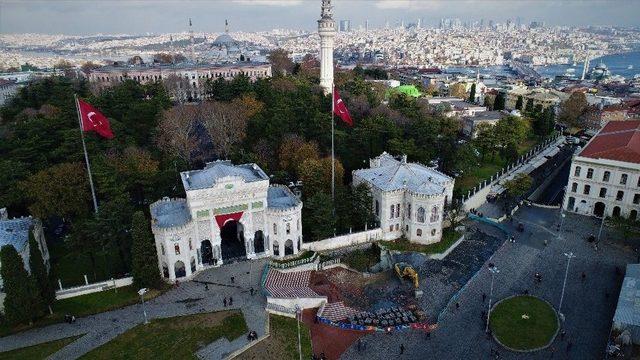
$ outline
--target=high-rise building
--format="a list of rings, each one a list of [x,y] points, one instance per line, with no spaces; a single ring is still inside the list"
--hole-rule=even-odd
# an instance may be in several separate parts
[[[320,86],[322,87],[325,94],[332,93],[333,81],[333,59],[334,39],[336,34],[335,23],[332,16],[332,9],[331,0],[322,0],[321,17],[318,21],[318,30],[320,38]]]
[[[339,25],[339,31],[342,32],[347,32],[351,30],[351,24],[350,20],[340,20]]]

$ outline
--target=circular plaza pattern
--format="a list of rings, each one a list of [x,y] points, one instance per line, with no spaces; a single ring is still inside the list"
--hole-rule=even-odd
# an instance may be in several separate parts
[[[490,316],[490,327],[494,337],[502,346],[514,351],[536,351],[546,347],[554,340],[559,328],[559,321],[556,312],[550,304],[534,296],[513,296],[499,301],[493,306]]]

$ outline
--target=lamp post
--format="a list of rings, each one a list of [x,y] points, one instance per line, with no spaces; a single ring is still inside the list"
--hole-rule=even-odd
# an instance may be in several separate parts
[[[487,318],[485,332],[489,332],[489,323],[491,308],[492,299],[494,283],[494,278],[495,274],[499,273],[499,269],[494,265],[490,266],[489,265],[489,270],[491,273],[491,281],[490,292],[488,308],[487,314]]]
[[[566,216],[565,212],[564,214],[562,207],[561,209],[561,214],[560,212],[561,217],[561,221],[560,226],[558,232],[558,239],[560,240],[562,237],[562,231],[564,220]]]
[[[148,324],[149,322],[147,318],[147,315],[144,303],[144,294],[148,291],[147,288],[141,288],[138,292],[138,293],[140,296],[142,305],[144,320],[144,324]]]
[[[295,308],[296,314],[298,338],[298,346],[299,356],[299,360],[302,360],[301,345],[301,341],[300,324],[300,320],[299,318],[301,313],[301,309],[299,305],[296,304]]]
[[[564,253],[564,254],[567,258],[567,264],[563,284],[560,301],[558,309],[558,313],[562,321],[563,320],[564,322],[564,316],[561,311],[566,285],[567,280],[568,276],[569,267],[571,259],[576,257],[572,252]]]

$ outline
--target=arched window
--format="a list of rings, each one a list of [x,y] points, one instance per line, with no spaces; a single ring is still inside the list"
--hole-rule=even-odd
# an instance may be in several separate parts
[[[190,238],[189,241],[189,249],[190,251],[193,250],[192,244],[192,240]]]
[[[397,204],[396,207],[396,216],[394,217],[399,218],[400,216],[400,204]]]
[[[174,247],[175,253],[176,255],[180,255],[180,249],[179,244],[175,244]]]
[[[416,236],[421,237],[422,235],[422,229],[417,229],[416,232]]]
[[[435,222],[439,220],[439,211],[437,206],[434,206],[431,211],[430,222]]]
[[[624,196],[624,192],[622,191],[618,191],[617,193],[616,200],[618,201],[622,201]]]
[[[605,171],[603,175],[603,177],[602,181],[607,182],[609,181],[610,177],[610,171]]]
[[[290,227],[290,223],[286,223],[286,234],[290,234],[291,230]]]
[[[590,191],[590,185],[585,185],[584,187],[583,194],[588,195],[589,195]]]
[[[276,235],[277,235],[277,225],[275,222],[273,225],[273,234]]]
[[[407,205],[407,218],[410,219],[411,219],[411,205],[409,202]]]
[[[162,267],[163,277],[168,278],[169,278],[169,270],[167,264],[163,263]]]
[[[423,207],[419,207],[417,211],[417,213],[416,220],[419,222],[424,223],[425,221],[426,212],[424,208]]]
[[[628,179],[628,175],[627,174],[623,174],[621,175],[620,184],[622,185],[626,185]]]
[[[572,182],[572,186],[571,191],[575,193],[576,191],[577,193],[577,190],[578,184],[574,182],[573,184]]]
[[[581,172],[581,168],[580,166],[576,166],[574,171],[574,175],[575,177],[579,177]]]
[[[165,249],[163,245],[161,243],[161,249],[162,255],[165,255]]]
[[[375,215],[378,216],[379,216],[380,207],[379,202],[377,199],[375,202]]]
[[[273,244],[273,255],[275,256],[279,256],[279,245],[278,241],[274,241]]]
[[[436,229],[432,229],[431,232],[431,236],[435,236],[436,234]]]
[[[395,205],[390,205],[390,217],[388,218],[392,219],[394,218],[395,210]]]
[[[592,179],[593,177],[593,172],[594,172],[592,168],[588,168],[587,173],[587,177],[588,179]]]
[[[600,190],[599,195],[599,197],[604,198],[606,197],[606,193],[607,189],[604,187],[603,186]]]

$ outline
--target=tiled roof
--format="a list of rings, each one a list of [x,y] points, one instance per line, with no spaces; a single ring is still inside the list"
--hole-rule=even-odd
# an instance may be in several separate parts
[[[181,199],[170,199],[166,198],[153,204],[151,208],[151,214],[154,225],[160,228],[166,228],[180,226],[187,224],[191,220],[191,216],[189,210],[185,201]]]
[[[236,177],[240,177],[246,182],[251,182],[269,179],[262,169],[255,164],[234,165],[229,161],[217,161],[206,164],[205,169],[182,172],[181,176],[185,191],[209,188],[214,187],[217,181],[222,178],[230,176]]]
[[[610,121],[601,130],[587,145],[579,154],[580,156],[597,159],[606,159],[640,164],[640,121]]]
[[[19,253],[23,250],[28,241],[29,231],[33,224],[33,218],[27,217],[20,218],[4,220],[0,220],[0,247],[7,245],[12,245]]]
[[[267,200],[269,208],[281,209],[285,209],[290,208],[297,206],[300,202],[291,191],[287,188],[283,186],[269,186],[268,191]]]

